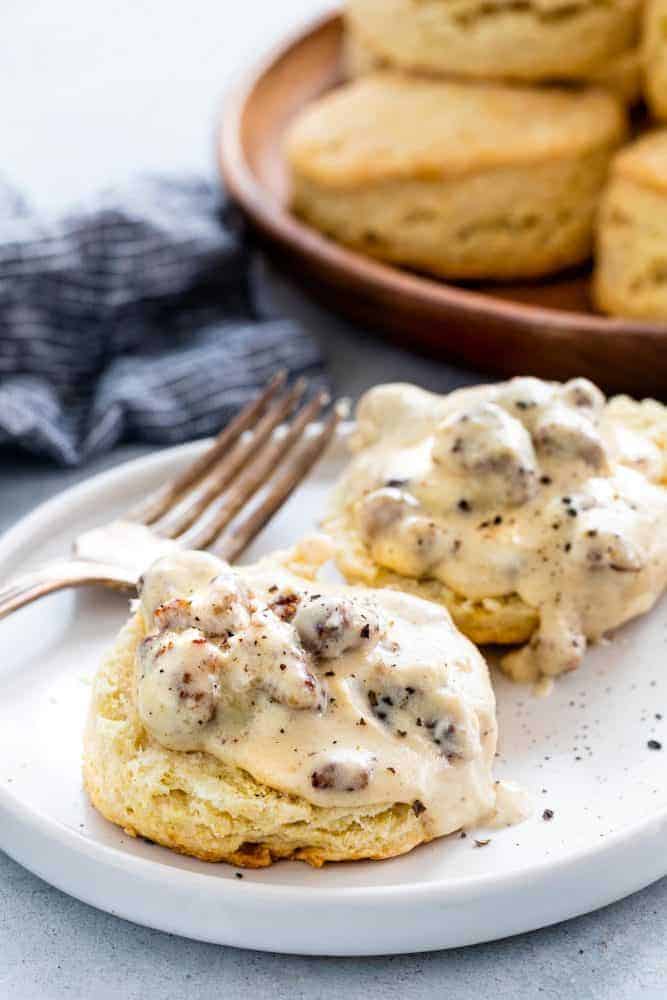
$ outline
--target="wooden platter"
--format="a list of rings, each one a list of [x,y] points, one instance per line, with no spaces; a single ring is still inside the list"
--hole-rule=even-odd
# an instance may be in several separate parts
[[[667,324],[608,318],[593,312],[589,299],[589,269],[583,269],[538,282],[500,285],[452,285],[375,261],[329,240],[290,214],[288,207],[288,180],[282,152],[283,137],[291,120],[306,105],[341,81],[342,18],[330,14],[288,41],[255,68],[231,94],[225,106],[219,139],[219,160],[224,183],[277,263],[294,273],[303,286],[332,309],[408,347],[484,370],[510,375],[524,373],[557,379],[585,374],[609,390],[667,398]]]

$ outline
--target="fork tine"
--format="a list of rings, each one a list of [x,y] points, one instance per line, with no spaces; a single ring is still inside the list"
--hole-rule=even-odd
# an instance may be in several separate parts
[[[224,533],[213,549],[215,554],[230,562],[235,561],[249,545],[302,481],[316,462],[320,458],[334,434],[342,416],[341,411],[335,406],[322,428],[296,457],[276,479],[267,495],[251,514],[228,533]]]
[[[183,491],[197,481],[255,420],[278,390],[285,384],[287,373],[284,369],[278,371],[255,399],[250,401],[218,435],[211,446],[197,459],[172,481],[164,485],[143,501],[131,509],[126,515],[126,519],[147,524],[153,523],[170,507]]]
[[[228,491],[217,500],[212,502],[208,508],[184,535],[179,536],[178,541],[186,547],[195,548],[205,548],[215,540],[243,505],[248,500],[268,481],[282,458],[302,436],[306,427],[329,402],[329,394],[322,391],[301,409],[283,436],[270,439],[253,460],[243,471]]]
[[[239,439],[228,453],[223,456],[206,476],[182,496],[179,501],[151,526],[158,534],[172,538],[184,532],[221,493],[248,459],[259,450],[271,433],[294,409],[307,387],[307,381],[301,377],[288,392],[276,400],[252,431],[252,435],[248,440]]]

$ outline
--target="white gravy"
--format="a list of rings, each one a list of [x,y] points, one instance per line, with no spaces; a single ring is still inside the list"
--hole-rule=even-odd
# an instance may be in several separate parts
[[[495,703],[485,662],[472,644],[457,632],[444,608],[389,590],[375,591],[304,580],[272,560],[237,572],[208,554],[176,551],[159,560],[145,573],[139,607],[147,631],[136,660],[136,695],[138,711],[149,733],[164,746],[184,751],[206,751],[228,764],[243,768],[261,782],[324,807],[372,806],[380,811],[398,802],[411,806],[429,837],[445,834],[477,822],[496,808],[492,766],[496,743]]]
[[[667,500],[661,451],[649,438],[620,422],[600,391],[584,378],[561,384],[519,377],[509,382],[460,390],[441,397],[409,385],[383,385],[368,392],[358,406],[355,455],[335,497],[336,512],[362,541],[374,563],[407,577],[438,580],[472,601],[516,595],[539,614],[539,626],[528,643],[504,656],[503,668],[516,679],[527,681],[577,668],[590,641],[651,608],[667,584]]]

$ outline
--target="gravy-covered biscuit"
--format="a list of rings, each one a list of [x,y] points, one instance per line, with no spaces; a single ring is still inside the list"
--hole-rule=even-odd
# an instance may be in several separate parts
[[[502,667],[517,680],[531,680],[576,669],[589,642],[649,609],[667,586],[667,412],[656,402],[637,403],[623,396],[609,401],[585,378],[558,385],[533,378],[517,378],[505,383],[459,390],[441,397],[407,385],[384,385],[369,391],[359,404],[354,456],[337,489],[327,528],[338,541],[340,569],[351,580],[408,590],[445,604],[459,627],[475,641],[525,645],[503,657]]]
[[[496,743],[495,703],[486,665],[476,648],[456,630],[447,611],[437,605],[403,594],[326,584],[295,574],[275,558],[237,572],[206,553],[177,552],[157,562],[145,575],[139,606],[96,676],[85,743],[84,781],[95,808],[126,831],[203,859],[259,867],[281,858],[298,858],[317,866],[327,861],[390,857],[482,819],[495,809],[496,787],[491,773]]]
[[[512,278],[543,275],[578,263],[590,256],[594,213],[611,154],[626,133],[624,115],[618,100],[600,91],[573,92],[413,79],[384,71],[346,85],[306,109],[291,128],[286,147],[292,182],[291,204],[295,212],[328,235],[369,255],[451,278]]]

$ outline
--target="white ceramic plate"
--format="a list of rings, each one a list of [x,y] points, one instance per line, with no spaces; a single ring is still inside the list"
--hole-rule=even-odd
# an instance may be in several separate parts
[[[127,600],[108,592],[92,591],[55,595],[0,623],[0,847],[51,884],[95,906],[145,925],[190,937],[242,947],[307,954],[355,955],[420,951],[470,944],[533,929],[597,908],[642,887],[667,873],[667,722],[655,716],[667,713],[667,603],[589,653],[580,672],[560,680],[552,697],[540,699],[496,675],[501,741],[496,776],[520,781],[534,797],[534,815],[519,827],[449,837],[392,861],[330,865],[317,872],[300,863],[284,863],[237,878],[234,868],[191,860],[127,835],[98,816],[86,801],[80,779],[80,745],[91,682],[98,660],[126,616]],[[65,550],[75,534],[119,513],[201,451],[197,443],[124,465],[74,488],[37,509],[0,540],[0,577]],[[339,443],[259,539],[249,557],[292,542],[316,521],[343,457]],[[666,743],[663,752],[647,748],[651,737]],[[552,820],[543,819],[544,809],[554,810]],[[476,848],[474,838],[491,842]]]

